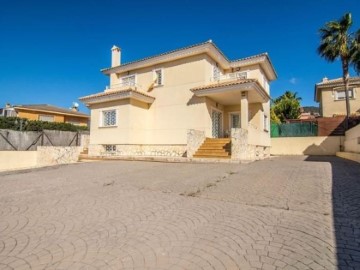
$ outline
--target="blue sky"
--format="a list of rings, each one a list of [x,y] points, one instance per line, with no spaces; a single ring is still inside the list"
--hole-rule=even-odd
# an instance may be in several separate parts
[[[314,84],[324,77],[332,78],[341,77],[341,63],[328,63],[316,54],[316,49],[319,43],[318,29],[328,21],[340,18],[346,12],[352,12],[355,30],[360,28],[360,0],[277,0],[197,1],[193,0],[169,1],[131,1],[100,0],[74,1],[33,1],[0,0],[0,108],[7,102],[14,104],[47,103],[68,108],[78,97],[102,91],[109,82],[108,77],[100,73],[100,69],[110,66],[110,48],[115,44],[122,48],[122,63],[211,39],[231,60],[264,52],[268,52],[278,74],[278,80],[271,84],[271,97],[277,97],[286,90],[296,91],[303,99],[302,105],[315,105],[313,98]],[[86,111],[85,107],[81,104],[81,110]]]

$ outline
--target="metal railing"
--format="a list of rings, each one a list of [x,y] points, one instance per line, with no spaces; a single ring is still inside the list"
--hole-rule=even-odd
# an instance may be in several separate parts
[[[138,84],[133,82],[121,82],[123,83],[119,83],[113,84],[109,86],[107,85],[105,90],[119,90],[132,88],[130,89],[136,89],[141,88],[141,85]]]
[[[234,80],[243,79],[247,79],[247,72],[235,72],[233,73],[229,73],[217,76],[218,77],[211,77],[210,81],[215,82],[223,81],[228,80]]]

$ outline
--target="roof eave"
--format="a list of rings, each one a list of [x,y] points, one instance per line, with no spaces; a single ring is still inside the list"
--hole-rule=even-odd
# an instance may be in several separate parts
[[[163,63],[197,55],[204,53],[210,55],[213,59],[219,63],[221,67],[225,69],[230,68],[230,62],[222,52],[215,44],[211,42],[207,42],[194,47],[186,48],[186,49],[173,52],[153,57],[138,61],[132,62],[118,66],[102,69],[101,72],[106,75],[109,75],[113,73],[119,73],[126,72],[131,70],[143,68]]]
[[[235,90],[239,90],[250,91],[251,89],[255,89],[263,99],[263,102],[266,102],[270,100],[270,97],[268,93],[255,81],[251,82],[224,86],[212,87],[201,89],[195,89],[191,90],[194,94],[195,96],[202,97],[209,95],[207,94],[219,93],[224,91],[224,90],[228,91]]]
[[[112,95],[106,95],[94,97],[82,97],[78,99],[85,104],[88,107],[94,104],[104,103],[107,102],[126,99],[132,99],[149,104],[152,104],[155,100],[155,98],[153,97],[146,96],[136,92],[129,90],[130,91],[115,93]]]
[[[260,56],[246,58],[242,60],[242,59],[231,62],[230,65],[232,68],[241,67],[250,65],[254,65],[258,64],[261,65],[266,74],[270,81],[276,80],[277,78],[277,74],[273,65],[267,53],[265,53],[258,55]]]

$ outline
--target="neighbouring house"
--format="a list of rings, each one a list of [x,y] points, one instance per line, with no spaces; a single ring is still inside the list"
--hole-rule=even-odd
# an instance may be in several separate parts
[[[345,87],[342,78],[334,79],[330,80],[325,77],[322,82],[315,84],[315,93],[314,98],[316,102],[319,102],[320,112],[321,117],[346,116]],[[360,115],[360,77],[354,77],[349,79],[349,91],[350,115]]]
[[[102,92],[79,98],[91,111],[91,118],[89,154],[93,156],[106,155],[148,155],[202,157],[225,157],[235,159],[253,159],[265,157],[269,154],[270,140],[269,126],[270,120],[270,90],[269,83],[278,77],[267,53],[260,54],[232,61],[227,58],[211,40],[206,42],[179,49],[127,63],[121,63],[121,49],[115,46],[112,49],[112,64],[110,68],[103,69],[102,73],[110,77],[110,85]]]
[[[18,105],[12,105],[6,104],[5,108],[0,109],[0,116],[11,117],[17,117],[24,118],[30,120],[37,120],[51,122],[69,123],[82,126],[87,126],[90,118],[91,117],[87,114],[79,112],[77,106],[73,106],[72,109],[67,109],[51,105],[45,104]]]

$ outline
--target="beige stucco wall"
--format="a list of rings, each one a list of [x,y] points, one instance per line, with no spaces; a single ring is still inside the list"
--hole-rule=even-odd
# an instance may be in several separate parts
[[[323,117],[331,117],[335,114],[340,115],[345,115],[346,113],[346,107],[345,100],[335,100],[335,96],[334,98],[335,93],[333,92],[332,88],[324,88],[326,89],[321,89],[321,112]],[[350,113],[352,114],[356,113],[360,113],[360,88],[354,88],[354,98],[349,100],[350,106]]]
[[[360,124],[348,130],[345,135],[344,150],[347,152],[360,153]]]
[[[7,171],[25,169],[38,167],[72,163],[77,162],[81,151],[82,151],[83,147],[70,146],[68,147],[41,146],[40,146],[38,146],[36,151],[0,151],[0,171]]]
[[[146,105],[139,102],[132,101],[132,106],[129,106],[131,101],[125,100],[116,102],[112,102],[91,106],[91,144],[186,144],[187,138],[187,129],[193,129],[202,130],[209,126],[207,122],[207,115],[205,98],[200,98],[194,97],[190,89],[196,86],[204,84],[205,78],[205,61],[203,56],[199,55],[156,66],[137,70],[133,72],[137,77],[137,82],[140,86],[139,90],[147,93],[155,97],[154,103],[150,105]],[[106,128],[99,127],[99,118],[100,112],[105,109],[116,109],[118,112],[118,126]],[[157,68],[163,68],[164,86],[150,87],[153,80],[153,70]],[[120,74],[119,77],[124,76],[128,74]]]
[[[0,171],[10,170],[23,169],[35,167],[37,166],[37,152],[35,151],[0,151]]]
[[[340,146],[344,143],[344,136],[336,136],[322,137],[318,137],[293,137],[275,138],[271,138],[271,148],[270,153],[273,155],[334,155],[340,150]]]

